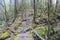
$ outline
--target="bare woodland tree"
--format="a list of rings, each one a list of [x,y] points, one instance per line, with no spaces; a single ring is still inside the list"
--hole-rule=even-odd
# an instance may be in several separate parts
[[[48,36],[47,40],[49,40],[50,30],[51,29],[50,22],[50,14],[51,2],[53,1],[49,0],[48,1],[48,29],[47,38]]]
[[[15,6],[15,12],[14,15],[15,13],[14,18],[15,16],[14,20],[17,16],[17,12],[18,14],[17,9],[17,0],[15,0],[15,4],[14,2]]]
[[[57,19],[56,21],[57,16],[57,12],[58,0],[56,0],[56,4],[54,13],[55,17],[55,25],[57,25]]]
[[[33,1],[34,5],[34,11],[33,22],[35,23],[37,11],[37,7],[36,2],[38,1],[35,0]]]
[[[24,3],[24,0],[20,1],[22,2],[21,7],[22,7],[21,12],[22,10],[21,16],[23,22],[24,18],[23,20],[24,9],[24,5],[23,7]]]
[[[7,18],[7,14],[6,5],[5,0],[3,0],[4,4],[5,14],[5,22],[9,21],[8,20]]]

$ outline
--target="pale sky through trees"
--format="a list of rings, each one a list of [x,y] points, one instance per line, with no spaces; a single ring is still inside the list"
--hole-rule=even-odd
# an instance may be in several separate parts
[[[5,1],[8,5],[9,1],[9,0],[5,0]],[[56,1],[57,0],[52,0],[55,5]],[[14,1],[15,0],[13,0],[13,1]]]
[[[53,2],[54,5],[56,2],[56,0],[52,0]]]

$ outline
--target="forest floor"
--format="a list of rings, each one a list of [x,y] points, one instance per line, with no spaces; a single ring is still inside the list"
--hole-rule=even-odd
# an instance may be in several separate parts
[[[54,30],[59,31],[60,31],[60,22],[58,22],[56,28],[55,26]]]
[[[31,32],[26,32],[24,33],[25,30],[29,29],[29,25],[32,23],[32,19],[29,15],[31,14],[27,11],[26,15],[22,18],[26,20],[25,21],[21,21],[21,13],[18,14],[18,16],[15,21],[10,27],[9,29],[12,31],[13,31],[17,34],[20,34],[18,39],[16,40],[34,40],[32,35]],[[5,40],[11,40],[15,35],[12,33],[11,32],[11,37]],[[16,27],[17,28],[18,27],[18,29],[17,30],[13,29]],[[22,26],[18,26],[18,23],[19,24],[23,25]]]
[[[17,17],[14,22],[9,28],[11,34],[11,37],[10,37],[5,40],[12,40],[14,38],[16,40],[34,40],[33,36],[32,35],[31,31],[25,32],[26,30],[30,29],[29,25],[30,27],[30,24],[32,24],[33,17],[31,16],[33,15],[29,16],[30,15],[32,10],[28,10],[28,9],[24,12],[27,14],[24,14],[23,18],[24,20],[22,22],[21,14],[22,14],[19,10],[19,15],[18,13]],[[55,30],[59,30],[60,28],[60,24],[59,22],[57,27],[55,27]],[[18,38],[16,38],[16,35],[18,35]],[[14,33],[11,32],[12,30]],[[44,24],[44,23],[43,22],[43,24]]]

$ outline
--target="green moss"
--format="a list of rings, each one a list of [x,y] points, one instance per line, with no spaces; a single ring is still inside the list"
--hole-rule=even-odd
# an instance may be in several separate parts
[[[9,32],[5,32],[0,35],[0,39],[4,39],[10,36],[10,33]]]
[[[36,26],[36,24],[31,24],[30,27],[34,29]]]
[[[20,38],[20,34],[17,34],[16,36],[9,40],[18,40]]]
[[[35,30],[39,35],[43,37],[47,34],[47,29],[48,31],[47,27],[40,27],[39,29]]]
[[[29,40],[34,40],[33,35],[32,37],[32,33],[30,33],[29,36],[31,39]]]

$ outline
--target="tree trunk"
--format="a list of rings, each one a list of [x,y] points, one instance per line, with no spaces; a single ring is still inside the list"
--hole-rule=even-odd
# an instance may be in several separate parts
[[[4,5],[5,13],[5,22],[7,22],[7,14],[6,5],[5,0],[2,1],[4,1]]]
[[[53,1],[49,0],[48,1],[48,27],[47,38],[48,36],[47,40],[49,40],[50,32],[51,27],[50,24],[50,14],[51,2]]]
[[[57,25],[57,19],[56,21],[57,17],[57,12],[58,0],[56,0],[56,4],[54,13],[55,17],[54,15],[55,19],[55,25]]]
[[[35,23],[36,18],[37,10],[36,0],[32,1],[34,2],[34,11],[33,22]]]
[[[17,12],[18,14],[17,9],[17,5],[16,7],[17,3],[17,0],[15,0],[15,9],[14,18],[15,16],[14,21],[17,16]]]

